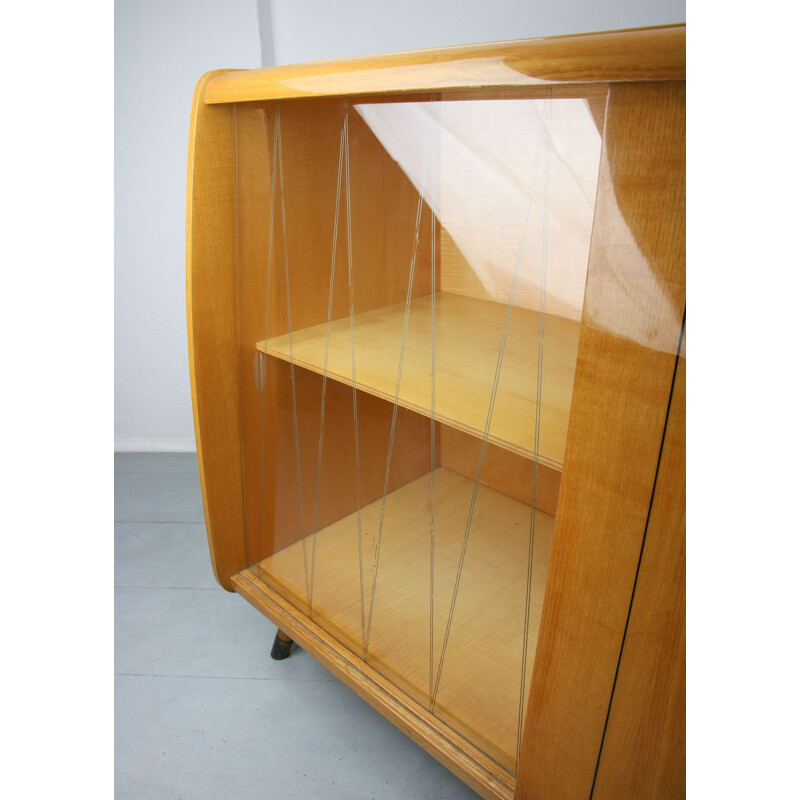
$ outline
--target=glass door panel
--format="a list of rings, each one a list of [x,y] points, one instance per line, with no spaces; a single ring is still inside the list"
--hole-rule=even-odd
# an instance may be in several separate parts
[[[538,632],[569,416],[601,149],[606,87],[493,98],[477,95],[291,101],[237,110],[237,147],[258,151],[261,168],[238,176],[242,303],[243,367],[252,358],[253,385],[245,399],[245,468],[258,474],[259,496],[247,497],[248,557],[263,581],[395,686],[514,775]]]

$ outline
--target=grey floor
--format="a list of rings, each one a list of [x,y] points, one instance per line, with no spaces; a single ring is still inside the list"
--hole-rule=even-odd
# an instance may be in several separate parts
[[[214,582],[209,563],[195,456],[180,454],[116,454],[115,467],[115,797],[139,800],[209,800],[213,798],[252,798],[380,800],[475,800],[478,796],[330,674],[305,652],[295,648],[289,660],[277,663],[268,658],[275,628],[239,596],[227,593]]]

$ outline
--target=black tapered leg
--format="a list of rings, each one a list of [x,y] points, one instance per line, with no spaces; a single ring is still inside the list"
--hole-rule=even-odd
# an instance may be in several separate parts
[[[271,657],[275,660],[283,660],[289,656],[292,648],[293,641],[289,636],[279,629],[276,634],[271,651]]]

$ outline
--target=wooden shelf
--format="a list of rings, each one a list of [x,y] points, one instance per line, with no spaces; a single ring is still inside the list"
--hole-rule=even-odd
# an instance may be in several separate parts
[[[482,485],[478,492],[449,635],[434,715],[459,734],[467,738],[511,774],[515,767],[530,529],[530,507]],[[372,621],[367,662],[420,705],[429,710],[431,670],[430,629],[430,533],[429,488],[431,475],[424,475],[386,496]],[[361,551],[359,555],[358,515],[354,513],[261,561],[254,570],[265,583],[296,607],[299,618],[307,618],[306,569],[312,589],[311,620],[362,658],[362,590],[365,618],[368,613],[373,582],[374,556],[382,502],[378,500],[361,509]],[[433,643],[433,676],[438,669],[474,483],[442,467],[432,473],[435,525]],[[553,530],[553,518],[537,511],[535,515],[533,566],[527,666],[528,682],[533,664]]]
[[[404,302],[355,315],[355,336],[351,337],[350,317],[331,321],[329,342],[327,322],[257,343],[259,351],[340,381],[394,403],[396,391],[398,404],[479,437],[484,435],[506,314],[506,305],[447,293],[436,293],[435,380],[435,410],[431,401],[431,294],[411,301],[399,392],[397,386],[405,306]],[[530,458],[534,458],[537,386],[537,349],[540,315],[533,310],[513,308],[489,433],[489,441]],[[538,451],[541,462],[559,468],[563,462],[580,323],[545,314],[539,443]],[[353,378],[353,345],[355,350],[355,382]]]

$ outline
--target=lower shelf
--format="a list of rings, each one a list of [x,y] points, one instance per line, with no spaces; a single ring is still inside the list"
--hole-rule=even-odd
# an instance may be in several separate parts
[[[442,467],[352,514],[261,561],[248,571],[293,606],[298,619],[315,623],[351,652],[356,663],[365,663],[387,679],[415,704],[470,741],[511,776],[515,772],[522,689],[523,648],[527,647],[526,690],[530,683],[553,529],[553,517],[535,511],[533,561],[528,592],[528,562],[531,527],[531,507],[482,485],[476,491],[462,562],[462,553],[475,483]],[[528,631],[525,637],[526,595],[530,604]],[[431,504],[434,518],[434,546],[431,554]]]

